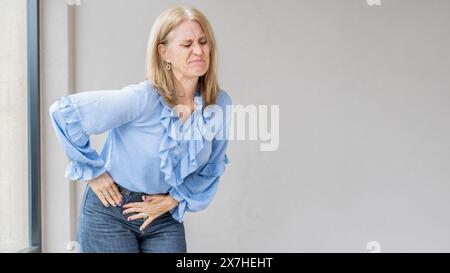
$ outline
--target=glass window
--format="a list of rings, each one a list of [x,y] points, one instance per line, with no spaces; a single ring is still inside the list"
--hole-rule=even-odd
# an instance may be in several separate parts
[[[0,0],[0,7],[0,101],[0,252],[16,252],[29,247],[28,199],[28,137],[27,82],[27,0]]]

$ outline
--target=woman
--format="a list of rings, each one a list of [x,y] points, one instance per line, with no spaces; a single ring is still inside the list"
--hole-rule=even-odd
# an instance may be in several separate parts
[[[148,45],[147,68],[147,79],[139,83],[129,85],[120,90],[99,90],[64,96],[50,106],[50,115],[59,140],[70,160],[65,175],[67,179],[88,181],[82,202],[78,222],[78,239],[82,252],[187,252],[183,217],[186,211],[198,211],[206,208],[214,196],[228,160],[226,153],[229,119],[226,109],[232,103],[229,95],[217,86],[217,58],[215,38],[207,20],[196,8],[174,7],[166,10],[156,20],[151,31]],[[90,147],[89,135],[109,131],[108,136],[100,155]]]

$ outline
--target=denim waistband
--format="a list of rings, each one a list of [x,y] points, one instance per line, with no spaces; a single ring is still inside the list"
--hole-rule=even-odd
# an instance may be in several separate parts
[[[116,184],[120,192],[124,192],[140,195],[145,195],[145,193],[139,192],[135,192],[128,189],[124,187],[117,183]]]
[[[130,194],[139,195],[149,195],[149,194],[141,192],[138,192],[132,191],[122,186],[116,182],[115,182],[120,192],[126,192]],[[169,193],[158,193],[161,194],[166,194],[166,195]]]

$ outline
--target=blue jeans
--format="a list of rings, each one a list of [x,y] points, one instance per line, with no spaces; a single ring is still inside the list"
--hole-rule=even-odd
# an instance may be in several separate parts
[[[184,225],[173,218],[169,211],[154,220],[141,232],[138,228],[144,223],[143,219],[128,221],[126,217],[122,214],[123,210],[122,206],[112,207],[114,206],[105,207],[88,184],[87,184],[81,204],[80,213],[78,218],[77,237],[81,252],[118,252],[123,253],[128,252],[141,253],[173,253],[171,252],[183,253],[187,253]],[[123,204],[135,202],[141,202],[143,194],[130,191],[124,188],[119,186],[119,189],[123,197]]]

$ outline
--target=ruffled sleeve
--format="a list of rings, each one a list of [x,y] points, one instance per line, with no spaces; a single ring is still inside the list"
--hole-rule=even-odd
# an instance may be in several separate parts
[[[100,175],[105,172],[104,161],[95,150],[90,147],[89,137],[82,128],[80,120],[81,118],[79,111],[73,104],[70,96],[63,96],[49,108],[52,123],[59,141],[70,161],[66,169],[65,176],[67,179],[74,180],[89,180],[99,176]]]
[[[225,170],[225,165],[230,162],[227,155],[228,139],[228,130],[230,123],[230,115],[226,110],[226,106],[231,104],[231,98],[223,91],[221,91],[217,104],[222,107],[224,115],[222,125],[212,140],[212,147],[211,154],[208,161],[204,165],[197,168],[194,159],[192,168],[196,168],[193,172],[188,172],[181,173],[180,180],[174,179],[169,194],[179,202],[178,206],[171,210],[172,217],[179,222],[183,222],[183,217],[186,211],[196,212],[205,209],[211,202],[217,191],[220,179]],[[203,141],[207,141],[206,133],[204,129],[209,122],[213,122],[210,115],[207,113],[203,115],[203,122],[200,126],[197,122],[199,138]],[[185,157],[189,158],[192,154],[188,153]],[[189,140],[188,143],[193,140]]]
[[[230,162],[225,153],[224,158],[208,163],[197,171],[187,177],[184,183],[177,187],[172,187],[169,192],[170,195],[179,202],[178,206],[171,210],[172,217],[176,220],[181,223],[183,222],[184,215],[186,211],[195,212],[206,209],[213,199],[219,186],[220,178],[223,174],[225,169],[225,165]]]
[[[89,137],[92,134],[100,134],[106,131],[133,121],[139,118],[145,108],[143,84],[136,85],[131,85],[126,87],[121,90],[104,90],[85,92],[65,96],[61,97],[49,107],[50,118],[60,144],[64,149],[65,153],[70,161],[66,169],[65,178],[72,180],[91,180],[103,174],[106,170],[104,161],[95,150],[91,147]]]

